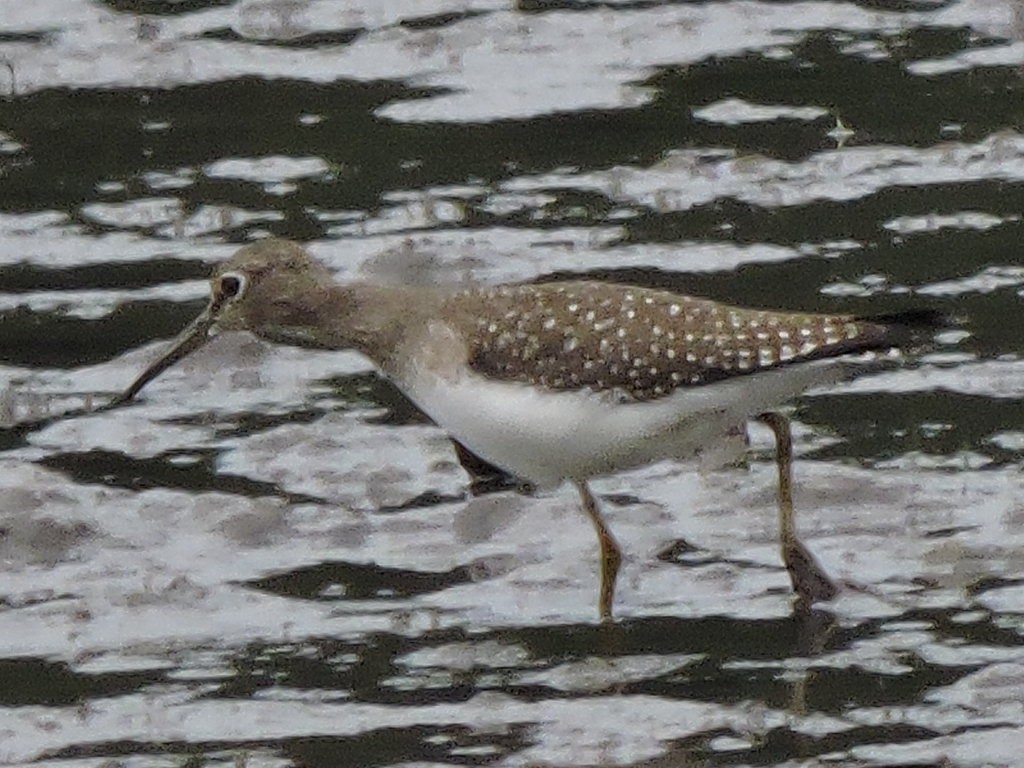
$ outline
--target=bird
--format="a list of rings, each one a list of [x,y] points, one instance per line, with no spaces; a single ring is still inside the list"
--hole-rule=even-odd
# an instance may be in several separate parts
[[[600,556],[598,611],[601,621],[611,621],[621,551],[588,484],[594,478],[665,459],[689,460],[752,419],[764,423],[775,434],[781,555],[800,605],[833,599],[839,588],[796,534],[792,496],[792,443],[789,421],[778,409],[806,389],[847,378],[849,356],[895,348],[904,337],[905,323],[840,314],[820,314],[737,307],[705,298],[652,288],[585,278],[497,284],[414,286],[337,281],[330,269],[296,242],[270,238],[247,244],[213,270],[208,307],[115,399],[118,404],[133,400],[149,382],[206,342],[214,330],[245,331],[272,342],[322,349],[354,349],[367,358],[436,424],[469,453],[538,489],[574,484],[583,511],[596,532]]]

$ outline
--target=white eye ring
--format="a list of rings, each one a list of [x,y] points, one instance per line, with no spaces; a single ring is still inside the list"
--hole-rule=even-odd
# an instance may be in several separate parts
[[[219,277],[217,287],[220,296],[225,299],[237,299],[243,295],[248,285],[248,280],[244,274],[236,272],[226,272]]]

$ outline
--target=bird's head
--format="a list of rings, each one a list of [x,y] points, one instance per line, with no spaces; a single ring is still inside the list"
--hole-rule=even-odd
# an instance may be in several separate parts
[[[314,343],[318,317],[317,290],[332,283],[331,272],[296,243],[277,239],[261,241],[244,247],[215,269],[210,281],[210,301],[205,309],[177,338],[165,354],[150,366],[117,398],[116,403],[131,400],[147,384],[184,357],[203,346],[209,339],[213,330],[249,330],[263,337],[295,343]]]

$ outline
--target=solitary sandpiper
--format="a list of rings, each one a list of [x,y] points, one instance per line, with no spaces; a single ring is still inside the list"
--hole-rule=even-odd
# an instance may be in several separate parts
[[[796,536],[791,499],[791,441],[787,419],[771,410],[806,389],[842,378],[836,357],[891,347],[899,337],[899,326],[847,316],[781,312],[741,308],[661,290],[590,280],[524,283],[446,289],[336,282],[328,268],[290,241],[266,240],[242,248],[212,274],[210,305],[118,399],[131,400],[149,381],[208,340],[211,329],[246,330],[274,342],[331,349],[354,348],[366,356],[442,429],[478,456],[539,488],[573,482],[598,536],[601,558],[599,609],[602,619],[610,618],[621,553],[587,485],[588,479],[662,459],[689,459],[752,418],[765,422],[776,435],[781,553],[797,594],[806,603],[833,597],[837,588]]]

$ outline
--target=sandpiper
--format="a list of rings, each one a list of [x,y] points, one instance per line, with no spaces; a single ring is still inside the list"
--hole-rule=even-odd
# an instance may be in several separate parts
[[[791,441],[787,419],[771,410],[810,387],[836,381],[847,374],[836,357],[894,346],[900,327],[850,316],[781,312],[741,308],[666,291],[591,280],[507,284],[446,289],[337,283],[328,268],[292,241],[268,240],[245,246],[213,272],[210,305],[117,400],[129,401],[159,374],[204,343],[213,328],[247,331],[274,342],[332,349],[353,348],[365,355],[438,425],[476,455],[539,488],[573,482],[599,539],[601,563],[598,609],[602,620],[610,619],[621,552],[587,484],[588,479],[662,459],[689,459],[750,419],[763,420],[776,435],[781,553],[797,595],[806,603],[833,598],[837,588],[795,534],[791,494]]]

